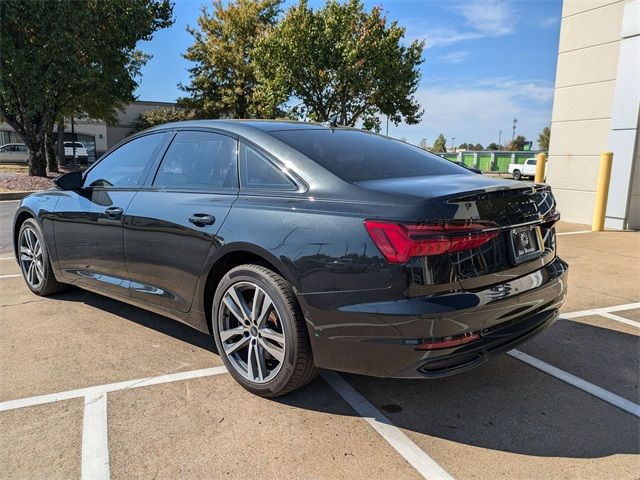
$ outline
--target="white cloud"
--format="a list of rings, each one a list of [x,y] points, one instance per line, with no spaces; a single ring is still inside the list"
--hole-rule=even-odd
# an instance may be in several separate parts
[[[504,1],[494,0],[471,0],[464,2],[450,2],[450,11],[461,17],[460,26],[455,28],[438,26],[432,28],[428,25],[421,26],[424,33],[409,36],[425,40],[427,48],[440,47],[464,41],[473,40],[489,37],[498,37],[514,33],[517,22],[517,17],[511,4]]]
[[[474,0],[458,4],[453,4],[453,9],[461,14],[464,18],[468,26],[475,28],[479,32],[486,32],[488,36],[500,36],[509,34],[514,31],[516,18],[511,4],[503,1],[493,0]]]
[[[441,47],[468,40],[472,40],[481,38],[485,36],[477,32],[462,32],[457,30],[446,28],[437,28],[433,29],[428,29],[428,33],[415,38],[425,40],[425,48]]]
[[[437,59],[446,63],[458,63],[462,62],[468,58],[471,52],[465,51],[454,51],[441,56]]]
[[[512,131],[512,121],[514,117],[518,119],[516,134],[521,134],[535,141],[539,132],[550,123],[553,85],[547,82],[536,80],[521,81],[507,78],[495,78],[466,84],[453,81],[441,81],[427,85],[416,94],[425,111],[422,122],[418,125],[412,126],[402,125],[390,128],[390,135],[397,137],[405,137],[411,142],[417,144],[424,137],[431,144],[439,133],[443,133],[448,139],[455,136],[457,145],[464,142],[480,143],[486,146],[489,142],[498,142],[499,130],[502,130],[502,143],[510,142]]]

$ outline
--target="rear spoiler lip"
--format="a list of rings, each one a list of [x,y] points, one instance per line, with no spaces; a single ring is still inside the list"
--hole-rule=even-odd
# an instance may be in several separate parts
[[[444,201],[448,203],[455,203],[469,201],[473,201],[486,194],[505,193],[505,194],[518,192],[525,195],[531,195],[544,192],[551,193],[551,187],[545,184],[531,184],[527,185],[517,184],[514,181],[514,185],[489,187],[479,188],[475,190],[470,190],[463,192],[440,196],[432,199],[433,200],[437,200]]]

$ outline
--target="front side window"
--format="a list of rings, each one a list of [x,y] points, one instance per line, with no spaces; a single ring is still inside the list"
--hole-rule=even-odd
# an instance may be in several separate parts
[[[240,149],[240,180],[241,188],[250,189],[275,190],[294,190],[298,188],[296,186],[286,174],[273,164],[262,154],[253,148],[247,145],[241,144]]]
[[[237,189],[237,141],[227,136],[210,132],[194,132],[184,131],[178,133],[167,150],[152,185],[167,188],[206,190],[211,189]]]
[[[167,133],[162,132],[143,136],[135,139],[123,145],[103,158],[88,171],[84,180],[84,187],[131,187],[140,185],[144,180],[144,175],[166,140]]]

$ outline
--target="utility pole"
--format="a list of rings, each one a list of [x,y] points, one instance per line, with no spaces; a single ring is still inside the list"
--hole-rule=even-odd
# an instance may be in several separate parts
[[[501,138],[502,132],[500,129],[499,131],[498,146],[501,146]]]
[[[457,148],[456,150],[455,143],[455,137],[452,137],[452,141],[451,139],[452,144],[453,152],[456,152]]]
[[[512,143],[514,140],[515,136],[515,132],[516,128],[517,118],[514,117],[513,121],[512,132]]]

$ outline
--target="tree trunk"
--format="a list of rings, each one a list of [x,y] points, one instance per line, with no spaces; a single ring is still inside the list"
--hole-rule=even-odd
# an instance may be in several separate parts
[[[49,172],[59,172],[58,162],[54,145],[52,128],[48,128],[45,138],[45,150],[47,161],[47,167]]]
[[[29,155],[29,176],[39,176],[46,177],[47,175],[46,166],[47,168],[47,162],[45,150],[45,137],[44,133],[41,132],[23,136],[23,140],[28,149]]]

